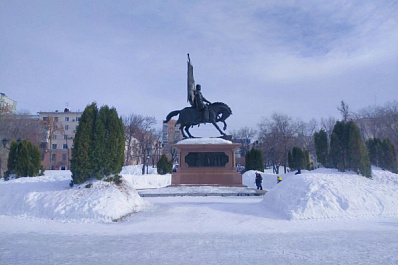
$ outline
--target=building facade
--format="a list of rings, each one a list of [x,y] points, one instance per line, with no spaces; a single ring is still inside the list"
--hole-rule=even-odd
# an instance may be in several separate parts
[[[65,108],[64,112],[39,112],[39,119],[41,123],[47,130],[47,135],[45,141],[43,141],[40,147],[42,155],[42,166],[47,170],[66,170],[70,169],[71,149],[73,146],[73,142],[82,112],[71,112],[69,109]]]
[[[9,98],[3,93],[1,91],[0,96],[0,109],[5,112],[11,113],[15,113],[16,111],[17,106],[17,102]]]
[[[169,158],[167,159],[173,160],[173,163],[177,161],[177,153],[173,145],[179,141],[182,140],[182,134],[178,127],[176,127],[176,124],[177,120],[171,120],[167,123],[163,123],[162,134],[162,144],[163,142],[162,150],[162,154],[164,154]]]

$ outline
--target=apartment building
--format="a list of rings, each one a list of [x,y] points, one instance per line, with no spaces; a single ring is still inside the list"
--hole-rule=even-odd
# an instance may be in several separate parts
[[[42,154],[42,165],[45,169],[60,170],[66,170],[70,169],[71,149],[73,146],[73,141],[82,112],[72,112],[66,107],[63,112],[56,111],[52,112],[38,112],[40,121],[47,131],[47,137],[42,143],[40,147]]]
[[[171,120],[167,123],[163,123],[162,134],[162,144],[163,142],[162,150],[162,154],[164,154],[170,159],[177,161],[176,152],[174,148],[173,147],[174,144],[181,140],[182,140],[182,134],[180,130],[179,131],[179,126],[176,126],[176,124],[177,120]]]
[[[16,112],[17,102],[13,100],[8,97],[3,93],[1,91],[0,96],[0,109],[5,112],[14,113]]]

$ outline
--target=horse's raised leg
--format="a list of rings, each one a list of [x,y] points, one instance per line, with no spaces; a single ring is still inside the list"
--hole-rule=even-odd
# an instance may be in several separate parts
[[[189,126],[185,126],[185,130],[190,138],[195,138],[190,134],[189,130]]]
[[[225,121],[223,120],[220,121],[223,122],[224,125],[223,130],[225,131],[227,129],[227,125]]]
[[[222,135],[226,135],[219,127],[215,121],[215,120],[210,121],[212,122],[212,123],[220,133]]]

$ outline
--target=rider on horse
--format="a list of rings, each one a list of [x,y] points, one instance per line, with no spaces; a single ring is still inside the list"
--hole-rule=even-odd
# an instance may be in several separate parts
[[[204,103],[212,104],[208,100],[204,98],[201,92],[201,85],[197,83],[195,91],[194,103],[194,107],[203,114],[203,121],[205,122],[209,120],[209,112],[208,105]]]

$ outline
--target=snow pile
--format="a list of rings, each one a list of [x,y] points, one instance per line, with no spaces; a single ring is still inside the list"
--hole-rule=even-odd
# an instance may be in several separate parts
[[[266,194],[262,203],[269,209],[270,209],[282,217],[289,219],[318,219],[341,218],[373,217],[378,216],[398,216],[398,175],[375,168],[374,167],[372,173],[374,178],[370,179],[351,173],[343,173],[330,169],[318,169],[314,171],[305,172],[300,175],[285,177],[283,181],[277,185]]]
[[[148,174],[142,175],[142,165],[136,165],[134,166],[126,166],[122,168],[121,174],[126,181],[135,189],[161,188],[167,186],[171,184],[171,174],[159,175],[157,173],[156,168],[148,167]],[[145,170],[146,173],[146,167]]]
[[[120,174],[133,175],[142,175],[142,165],[132,165],[130,166],[123,166],[122,170]],[[150,174],[157,174],[157,169],[152,167],[153,166],[149,166],[147,167],[149,168],[145,167],[145,173],[146,173],[148,169],[148,172]]]
[[[70,171],[52,171],[48,170],[45,176],[30,178],[22,178],[5,181],[0,182],[0,215],[21,216],[51,219],[63,221],[84,221],[88,222],[92,221],[107,222],[117,221],[130,214],[144,209],[150,206],[150,203],[142,199],[130,184],[125,181],[120,185],[115,184],[102,181],[94,181],[90,188],[85,188],[85,185],[76,185],[72,188],[68,187],[71,180]]]
[[[221,138],[211,138],[206,137],[202,138],[190,138],[179,141],[177,144],[232,144],[232,142]]]
[[[259,172],[263,179],[262,182],[262,186],[263,190],[271,190],[277,183],[277,175],[269,173],[265,173],[258,171],[250,170],[245,172],[242,176],[242,184],[247,186],[248,187],[252,188],[256,188],[255,179],[255,172]]]
[[[85,188],[85,184],[70,188],[71,175],[70,171],[45,171],[46,175],[41,177],[12,179],[8,181],[0,180],[0,215],[11,216],[21,216],[59,220],[65,222],[73,221],[88,222],[106,222],[117,221],[130,214],[150,207],[150,203],[140,197],[135,189],[150,189],[158,194],[165,193],[175,194],[182,193],[238,193],[247,188],[237,187],[217,187],[213,186],[191,187],[184,186],[176,187],[167,187],[171,181],[171,175],[157,175],[154,168],[148,167],[149,174],[141,174],[142,165],[125,167],[122,169],[123,183],[118,185],[102,181],[93,181],[91,188]],[[294,175],[295,172],[280,175],[283,179],[282,183],[276,184],[277,175],[269,173],[260,173],[263,177],[263,189],[268,190],[261,203],[265,214],[270,213],[278,219],[302,220],[340,218],[361,218],[383,216],[398,216],[398,175],[376,168],[372,170],[373,180],[351,173],[343,173],[330,169],[319,169],[312,171],[302,171],[302,175]],[[242,175],[243,184],[255,189],[255,171],[249,171]],[[150,193],[150,190],[141,190],[140,193]]]

